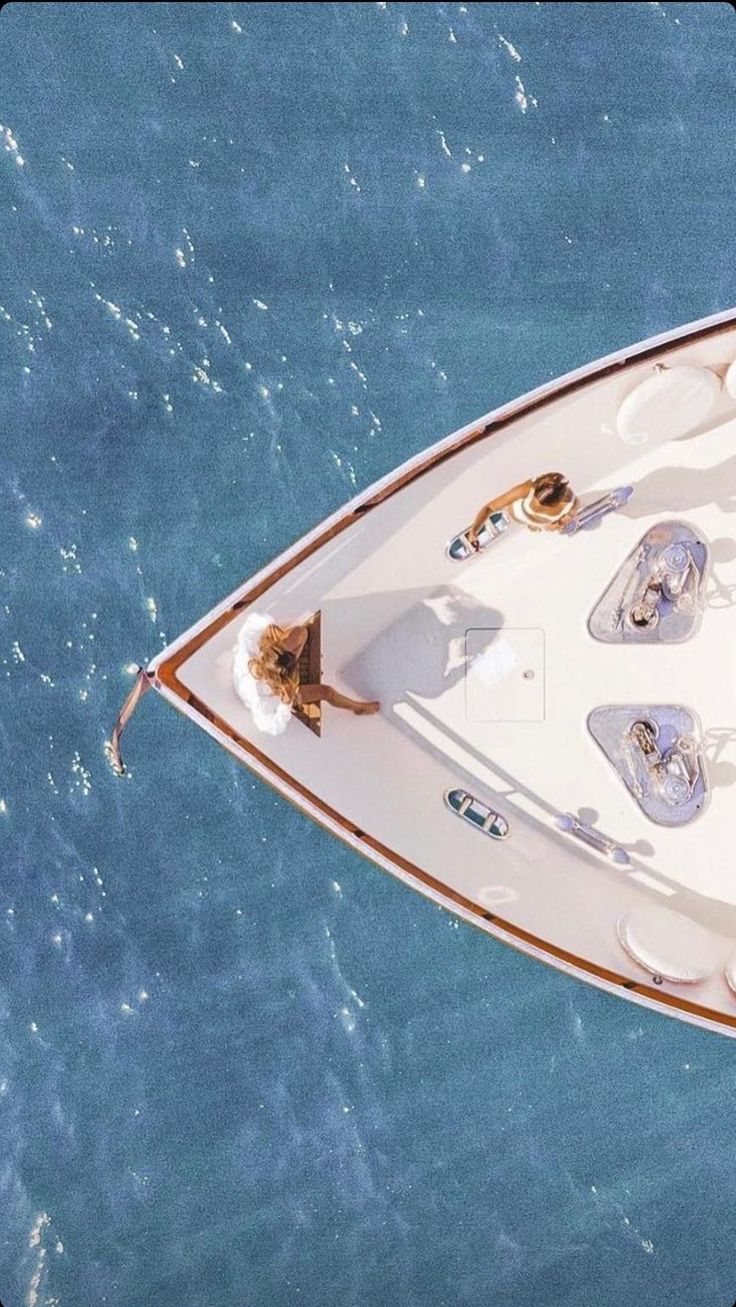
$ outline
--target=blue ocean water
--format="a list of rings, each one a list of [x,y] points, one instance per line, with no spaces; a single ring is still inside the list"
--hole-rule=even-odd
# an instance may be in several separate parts
[[[607,351],[736,303],[736,14],[729,4],[11,4],[0,13],[0,508],[0,837],[0,1298],[29,1307],[457,1307],[728,1307],[736,1297],[736,1044],[599,994],[504,948],[402,887],[313,826],[153,695],[142,704],[126,739],[131,778],[115,780],[102,751],[137,660],[144,661],[294,538],[397,463],[503,400]]]

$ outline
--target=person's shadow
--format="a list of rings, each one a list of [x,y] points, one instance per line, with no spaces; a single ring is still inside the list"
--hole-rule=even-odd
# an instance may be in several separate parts
[[[625,517],[638,518],[664,512],[676,514],[712,504],[725,513],[736,512],[736,478],[736,455],[711,468],[704,469],[677,467],[660,468],[642,477],[634,486],[634,493],[626,505],[620,510]]]
[[[736,541],[731,537],[723,537],[710,542],[710,567],[709,571],[706,602],[709,607],[716,610],[731,607],[736,603],[736,583],[724,580],[718,569],[719,564],[726,566],[736,560]]]
[[[482,652],[493,642],[504,622],[500,611],[479,606],[478,601],[451,587],[442,586],[403,594],[402,611],[398,617],[380,630],[379,635],[341,668],[341,673],[348,684],[361,692],[380,698],[383,711],[390,711],[410,693],[424,699],[434,699],[443,694],[465,676],[465,634],[469,628],[485,630],[487,638],[481,640]],[[365,596],[361,603],[379,609],[397,598],[396,593]],[[380,626],[380,613],[376,613],[376,624]]]

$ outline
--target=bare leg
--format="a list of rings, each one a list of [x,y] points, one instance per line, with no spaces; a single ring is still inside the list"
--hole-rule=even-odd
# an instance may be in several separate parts
[[[352,699],[342,694],[329,685],[320,684],[316,685],[300,685],[299,696],[302,703],[326,702],[335,707],[349,710],[358,715],[365,715],[374,713],[379,710],[380,704],[376,701],[361,701]]]
[[[283,643],[285,649],[291,653],[297,658],[300,656],[307,642],[309,635],[307,627],[303,625],[291,628],[287,633]]]

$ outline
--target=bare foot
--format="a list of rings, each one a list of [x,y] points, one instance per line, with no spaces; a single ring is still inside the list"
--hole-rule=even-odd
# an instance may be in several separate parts
[[[380,709],[380,703],[377,701],[373,701],[364,703],[358,706],[353,710],[356,715],[371,715],[377,713]]]

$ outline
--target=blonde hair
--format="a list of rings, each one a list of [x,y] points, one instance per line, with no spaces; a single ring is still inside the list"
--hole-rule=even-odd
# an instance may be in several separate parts
[[[265,683],[272,692],[283,702],[291,704],[296,698],[299,688],[298,658],[286,648],[284,642],[290,632],[275,625],[269,625],[262,634],[258,651],[249,661],[249,670],[254,678]]]

